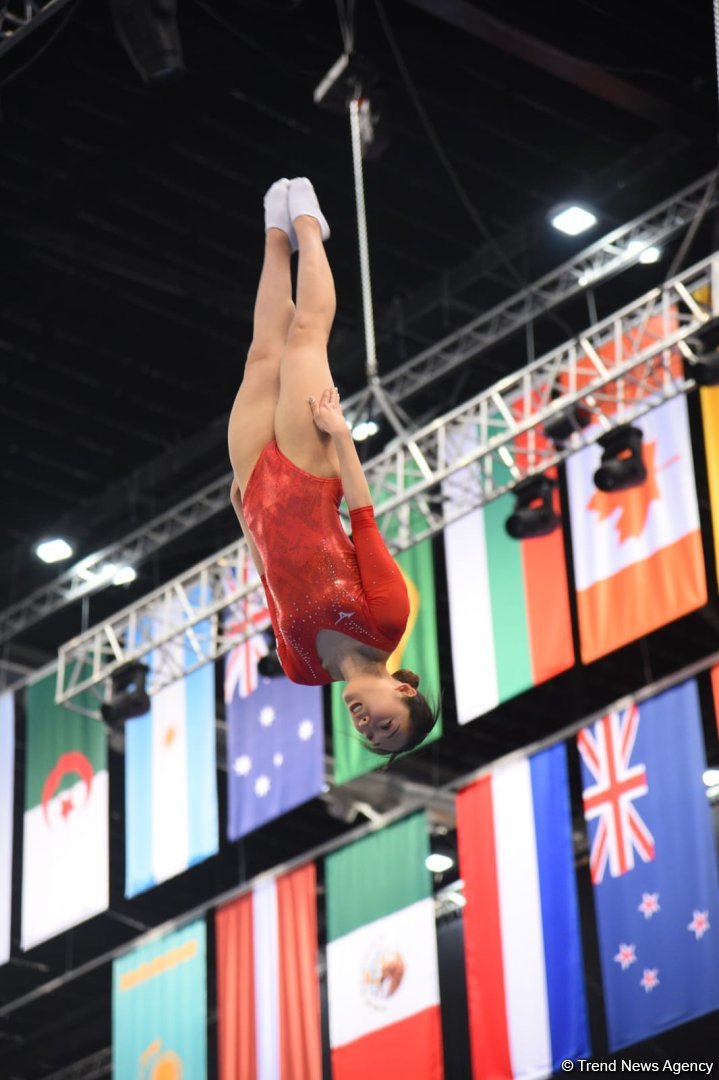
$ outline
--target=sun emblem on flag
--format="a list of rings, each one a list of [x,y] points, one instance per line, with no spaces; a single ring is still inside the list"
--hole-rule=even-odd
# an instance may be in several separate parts
[[[649,893],[643,892],[642,899],[637,909],[644,915],[645,919],[648,919],[661,910],[659,902],[659,893]]]
[[[636,946],[633,944],[627,944],[621,943],[617,953],[613,958],[614,961],[620,964],[622,971],[627,970],[637,960],[636,953]]]
[[[644,988],[647,993],[654,989],[659,984],[658,969],[644,969],[643,975],[640,981],[640,985]]]
[[[368,1003],[374,1008],[382,1009],[386,1007],[388,1002],[398,990],[405,974],[405,963],[399,951],[379,940],[372,945],[365,956],[361,973],[363,994]]]
[[[710,929],[710,925],[708,915],[708,911],[703,911],[693,910],[693,920],[688,924],[687,929],[695,934],[697,940],[701,939],[706,931]]]

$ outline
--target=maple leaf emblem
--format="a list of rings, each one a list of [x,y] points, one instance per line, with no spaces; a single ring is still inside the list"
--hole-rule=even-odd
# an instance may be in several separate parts
[[[639,537],[644,530],[652,502],[661,499],[661,494],[656,478],[657,469],[655,464],[656,442],[642,443],[642,457],[647,473],[647,478],[640,486],[610,493],[596,490],[587,505],[587,509],[597,512],[600,523],[616,513],[615,525],[621,543],[632,537]]]

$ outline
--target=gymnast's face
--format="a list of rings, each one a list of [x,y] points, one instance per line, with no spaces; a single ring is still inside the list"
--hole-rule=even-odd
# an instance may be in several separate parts
[[[417,695],[416,689],[407,683],[400,683],[388,674],[384,676],[362,675],[353,677],[347,684],[342,696],[350,714],[355,729],[366,738],[373,748],[384,752],[393,753],[401,751],[410,734],[410,716],[405,698]]]

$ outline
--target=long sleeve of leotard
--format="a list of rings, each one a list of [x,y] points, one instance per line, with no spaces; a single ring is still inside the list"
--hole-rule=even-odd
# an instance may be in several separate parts
[[[375,623],[389,638],[404,633],[409,614],[409,600],[406,586],[400,570],[386,547],[375,521],[373,507],[369,505],[350,511],[353,542],[365,596]]]

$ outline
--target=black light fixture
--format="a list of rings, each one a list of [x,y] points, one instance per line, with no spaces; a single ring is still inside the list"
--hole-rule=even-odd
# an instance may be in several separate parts
[[[686,378],[693,378],[699,386],[719,386],[719,317],[715,317],[707,322],[687,340],[686,344],[691,352],[691,356],[684,355],[684,369]]]
[[[172,81],[184,73],[182,46],[176,16],[177,0],[110,0],[115,30],[131,61],[141,76],[144,82],[155,85]]]
[[[594,474],[594,483],[599,490],[608,493],[625,490],[642,484],[647,479],[647,471],[642,458],[642,442],[643,434],[641,429],[625,424],[607,433],[598,440],[603,450],[600,468]]]
[[[579,401],[567,406],[543,423],[544,434],[559,448],[570,438],[572,434],[586,427],[590,424],[592,417],[590,410]],[[561,390],[553,390],[551,396],[553,400],[561,396]]]
[[[505,528],[509,536],[518,540],[534,538],[549,535],[559,526],[560,520],[553,508],[553,496],[554,484],[546,475],[527,478],[519,483],[514,490],[516,500],[514,512],[505,522]]]
[[[101,705],[101,714],[104,721],[110,725],[122,723],[123,721],[144,715],[150,710],[150,699],[146,689],[146,679],[149,672],[148,666],[138,661],[130,661],[119,668],[111,675],[111,699]]]
[[[284,672],[280,662],[276,647],[276,640],[274,634],[270,629],[263,633],[269,648],[268,653],[260,658],[257,664],[257,670],[259,675],[265,678],[275,678],[283,676]]]

